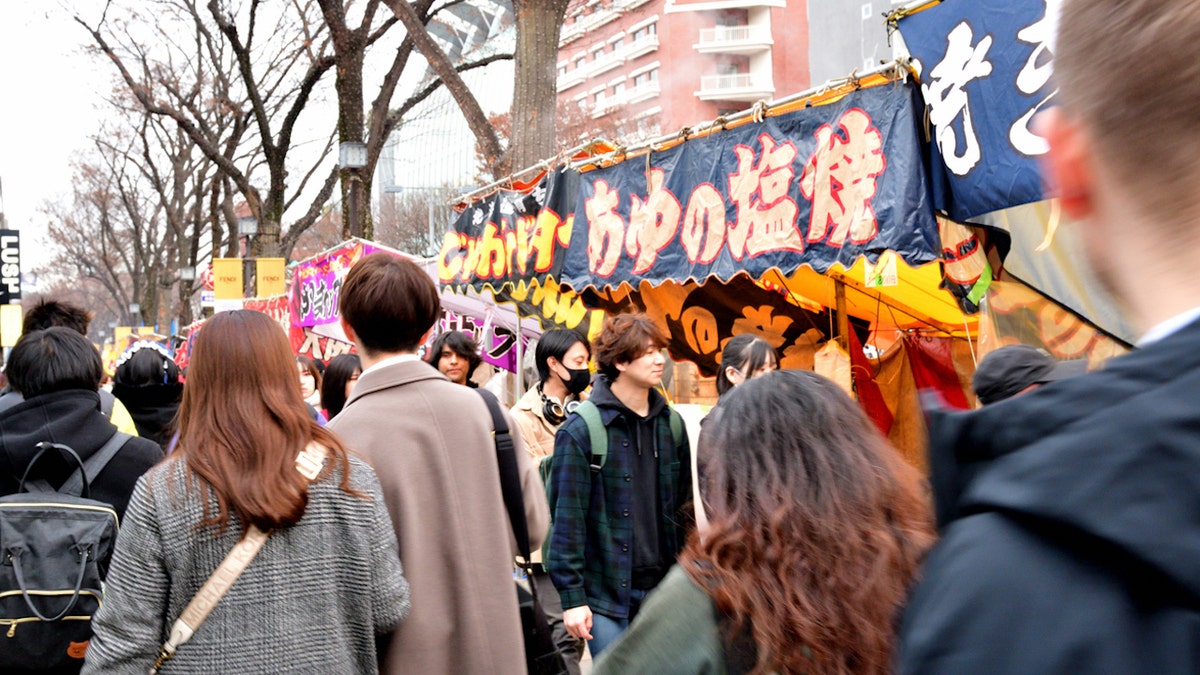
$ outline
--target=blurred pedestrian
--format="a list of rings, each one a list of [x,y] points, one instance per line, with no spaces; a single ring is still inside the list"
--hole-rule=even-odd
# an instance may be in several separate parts
[[[286,336],[276,322],[260,312],[237,310],[215,314],[195,339],[180,416],[180,436],[176,452],[140,480],[118,539],[104,604],[98,613],[84,673],[148,673],[173,622],[251,525],[268,534],[261,550],[196,631],[166,664],[164,672],[193,673],[286,672],[375,673],[377,645],[409,611],[409,594],[397,554],[397,544],[375,474],[366,463],[350,455],[339,439],[309,419],[302,408],[292,353]],[[298,470],[298,456],[312,444],[318,449],[317,470],[307,477]]]
[[[297,369],[302,397],[306,403],[316,408],[320,406],[320,396],[322,380],[322,373],[314,360],[302,355],[296,356]]]
[[[1042,385],[1076,375],[1083,374],[1087,371],[1087,360],[1081,359],[1058,362],[1044,350],[1028,345],[1018,344],[1002,346],[985,355],[978,365],[973,376],[972,385],[980,404],[986,405],[1029,392]]]
[[[440,316],[439,290],[426,272],[412,262],[379,251],[357,261],[344,280],[339,299],[343,328],[359,353],[364,369],[346,405],[330,426],[376,467],[396,530],[413,597],[413,613],[396,631],[381,669],[388,673],[459,673],[508,675],[525,671],[525,650],[513,576],[515,544],[501,491],[501,482],[490,413],[480,394],[454,384],[416,354]],[[548,528],[548,511],[537,471],[516,433],[512,433],[532,548],[540,546]]]
[[[594,675],[688,675],[706,673],[808,673],[881,674],[890,672],[897,612],[917,574],[922,555],[933,540],[931,515],[921,493],[920,478],[879,435],[860,408],[835,383],[808,371],[773,372],[738,387],[714,412],[699,438],[703,496],[709,516],[708,528],[691,537],[676,565],[648,599],[627,632],[603,654]]]
[[[1100,282],[1127,311],[1142,334],[1134,351],[1108,360],[1102,370],[1042,385],[1034,391],[968,412],[929,411],[929,456],[943,538],[930,555],[903,619],[898,670],[910,674],[1167,674],[1200,672],[1200,282],[1194,268],[1200,256],[1200,157],[1195,105],[1200,89],[1200,3],[1157,0],[1063,0],[1056,25],[1049,14],[1034,26],[1057,25],[1057,36],[1047,31],[1038,42],[1053,46],[1055,103],[1039,115],[1037,130],[1048,146],[1042,168],[1067,220],[1078,224],[1079,249]]]
[[[360,357],[356,354],[341,354],[330,360],[326,367],[322,378],[321,393],[322,413],[327,419],[331,419],[341,411],[352,392],[362,371]]]

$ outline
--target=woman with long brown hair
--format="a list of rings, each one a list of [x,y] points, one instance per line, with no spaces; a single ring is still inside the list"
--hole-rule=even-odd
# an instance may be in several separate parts
[[[139,480],[118,539],[104,603],[98,614],[84,672],[145,674],[184,608],[251,526],[269,534],[261,550],[193,635],[163,667],[163,672],[377,672],[376,635],[389,632],[408,612],[410,593],[401,572],[395,535],[373,471],[307,415],[296,380],[296,366],[285,334],[273,319],[251,310],[219,313],[207,322],[196,339],[180,412],[180,437],[176,451]],[[297,457],[311,445],[323,467],[304,476]]]
[[[906,465],[878,434],[860,408],[831,381],[807,371],[776,371],[742,384],[726,396],[704,427],[699,443],[701,490],[709,520],[706,530],[692,537],[677,565],[650,598],[625,636],[597,664],[596,674],[768,673],[849,674],[889,672],[898,612],[933,536],[931,513],[914,470]]]

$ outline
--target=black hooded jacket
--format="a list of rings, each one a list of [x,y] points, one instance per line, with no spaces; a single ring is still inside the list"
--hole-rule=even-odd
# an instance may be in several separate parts
[[[69,446],[85,461],[112,437],[117,428],[102,414],[97,391],[68,390],[43,395],[26,400],[0,414],[0,496],[16,493],[22,475],[36,452],[36,444],[45,440]],[[137,479],[163,456],[162,450],[151,440],[134,437],[127,441],[92,483],[90,497],[99,501],[111,504],[122,518]],[[38,461],[31,476],[46,479],[55,487],[61,485],[75,469],[75,464],[55,453]]]
[[[139,436],[153,440],[165,451],[168,447],[175,430],[174,419],[181,403],[183,384],[179,382],[133,386],[119,383],[114,384],[112,393],[125,405],[136,426]]]
[[[930,462],[942,539],[928,558],[921,581],[906,610],[900,635],[899,672],[908,674],[989,673],[1200,673],[1200,321],[1142,349],[1110,361],[1102,371],[1046,385],[1033,392],[968,413],[930,412]]]

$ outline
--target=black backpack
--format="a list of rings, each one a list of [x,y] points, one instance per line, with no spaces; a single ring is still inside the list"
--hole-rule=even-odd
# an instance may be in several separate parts
[[[0,670],[46,670],[81,665],[92,633],[90,620],[102,601],[101,579],[106,575],[118,530],[118,519],[113,506],[90,498],[90,484],[131,436],[119,431],[84,463],[69,446],[48,442],[38,443],[38,452],[28,463],[17,492],[0,498],[0,630],[7,635],[0,650]],[[29,480],[30,470],[44,455],[57,451],[79,467],[57,491],[44,480]]]

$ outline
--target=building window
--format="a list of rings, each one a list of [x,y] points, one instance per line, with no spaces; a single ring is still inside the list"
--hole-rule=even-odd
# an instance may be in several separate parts
[[[624,38],[619,38],[611,43],[612,45],[612,50],[615,54],[620,51],[624,45]]]
[[[658,69],[654,69],[635,76],[634,79],[634,87],[641,87],[658,81]]]
[[[594,49],[591,53],[593,62],[601,61],[603,58],[604,50],[603,46]]]
[[[640,28],[633,32],[632,39],[635,43],[643,39],[656,34],[656,23],[652,23],[644,27]]]
[[[558,74],[560,77],[565,76],[567,72],[567,68],[566,65],[560,65],[557,70]]]
[[[574,69],[578,70],[583,68],[586,62],[586,57],[582,56],[576,58],[574,62]]]
[[[624,82],[619,82],[613,86],[613,92],[614,96],[619,95],[625,91],[626,87]]]

